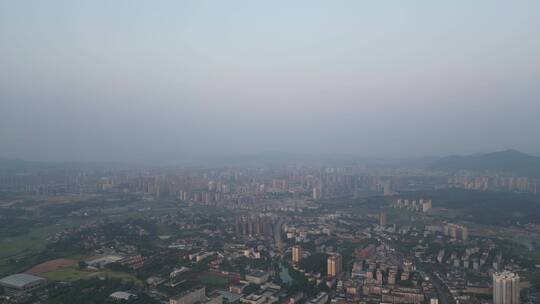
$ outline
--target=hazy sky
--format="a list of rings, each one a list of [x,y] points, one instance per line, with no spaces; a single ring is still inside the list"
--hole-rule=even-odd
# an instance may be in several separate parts
[[[540,151],[540,1],[469,1],[183,1],[74,1],[0,0],[0,156],[44,160],[114,160],[175,162],[192,155],[246,154],[270,151],[305,153],[340,153],[387,157],[480,152],[514,148],[529,152]]]

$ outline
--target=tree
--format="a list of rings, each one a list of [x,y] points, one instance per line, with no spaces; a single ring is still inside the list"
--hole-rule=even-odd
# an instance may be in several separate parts
[[[86,262],[81,260],[81,261],[78,262],[78,268],[80,269],[84,269],[88,267],[86,266],[88,266]]]

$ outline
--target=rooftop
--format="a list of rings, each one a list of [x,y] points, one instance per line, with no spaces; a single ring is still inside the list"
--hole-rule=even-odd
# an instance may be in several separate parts
[[[255,271],[250,273],[249,276],[258,277],[262,277],[268,274],[266,273],[268,272],[266,272],[262,270],[257,270]]]
[[[227,291],[221,290],[217,290],[216,293],[221,294],[223,297],[225,299],[230,303],[238,301],[242,296],[243,295],[232,293]]]
[[[121,291],[116,291],[111,294],[110,297],[117,299],[128,300],[133,297],[137,297],[135,295],[127,292]]]
[[[34,282],[39,281],[45,280],[46,279],[40,277],[29,274],[23,273],[19,273],[21,274],[16,274],[5,277],[1,279],[0,280],[0,285],[9,286],[20,288],[24,287],[24,286]]]
[[[519,275],[515,273],[508,271],[505,270],[505,271],[494,273],[493,276],[494,279],[502,280],[511,279],[518,279],[519,277]]]

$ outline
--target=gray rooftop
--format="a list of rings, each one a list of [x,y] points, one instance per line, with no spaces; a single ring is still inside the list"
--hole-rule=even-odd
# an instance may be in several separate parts
[[[122,291],[116,291],[111,294],[110,297],[118,299],[121,299],[128,300],[133,297],[133,298],[137,296],[134,294]]]
[[[40,277],[29,274],[23,273],[19,273],[21,274],[16,274],[5,277],[1,279],[0,280],[0,285],[6,286],[10,286],[14,287],[21,288],[28,284],[33,283],[37,281],[45,280],[46,279]]]
[[[231,303],[234,302],[238,301],[242,296],[241,294],[237,294],[233,293],[223,290],[217,290],[216,293],[218,293],[222,295],[227,301]]]
[[[266,272],[262,270],[257,270],[253,272],[252,271],[249,275],[248,273],[249,276],[258,277],[262,277],[268,274],[266,273],[268,272]]]

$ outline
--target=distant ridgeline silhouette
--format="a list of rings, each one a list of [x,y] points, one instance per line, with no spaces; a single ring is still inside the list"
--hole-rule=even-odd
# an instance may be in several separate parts
[[[510,150],[477,155],[459,156],[454,155],[442,158],[430,165],[431,169],[436,169],[450,171],[466,170],[475,171],[484,171],[505,173],[519,176],[540,177],[540,157],[532,156],[519,151],[510,149]]]

